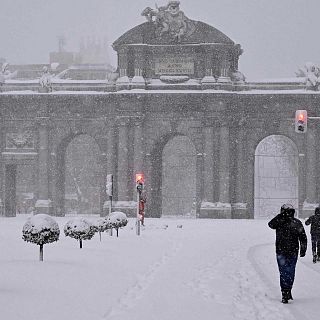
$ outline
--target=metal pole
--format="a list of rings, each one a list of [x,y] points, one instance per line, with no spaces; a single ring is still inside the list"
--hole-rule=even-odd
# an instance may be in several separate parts
[[[112,195],[110,195],[109,198],[109,216],[112,212]],[[110,236],[113,236],[113,230],[111,227],[110,232]]]
[[[109,196],[109,216],[111,214],[112,210],[112,196]]]
[[[137,190],[137,206],[136,221],[136,234],[139,235],[140,235],[140,224],[139,209],[140,194],[138,188]]]

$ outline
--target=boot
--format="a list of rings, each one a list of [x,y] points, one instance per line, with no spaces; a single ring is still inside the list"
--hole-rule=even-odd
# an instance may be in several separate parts
[[[289,289],[288,292],[288,300],[293,300],[292,293],[291,294],[291,289]]]
[[[283,289],[282,292],[282,300],[281,302],[285,304],[287,304],[289,299],[288,296],[288,291],[287,289]]]
[[[317,261],[317,256],[314,252],[313,257],[313,263],[316,263]]]

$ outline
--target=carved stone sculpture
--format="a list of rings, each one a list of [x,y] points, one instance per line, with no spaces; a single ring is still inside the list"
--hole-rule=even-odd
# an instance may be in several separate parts
[[[168,37],[172,41],[181,42],[182,39],[190,34],[195,30],[195,26],[194,22],[186,17],[184,13],[180,9],[180,1],[171,0],[167,6],[157,7],[156,10],[149,7],[143,10],[142,15],[145,16],[148,21],[154,23],[156,27],[156,36],[160,38]]]
[[[52,82],[51,80],[52,76],[49,72],[48,67],[44,66],[42,75],[39,80],[39,84],[40,84],[42,90],[39,91],[43,92],[52,92]]]

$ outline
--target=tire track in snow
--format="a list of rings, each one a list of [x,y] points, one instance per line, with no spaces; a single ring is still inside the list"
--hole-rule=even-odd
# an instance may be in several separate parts
[[[164,266],[168,261],[168,260],[173,258],[181,248],[181,244],[171,240],[171,245],[168,246],[172,248],[169,252],[164,253],[162,257],[151,266],[144,275],[140,276],[136,282],[130,287],[126,291],[118,300],[118,303],[113,307],[108,310],[103,317],[104,320],[111,320],[117,318],[136,306],[140,300],[142,300],[143,296],[145,292],[150,286],[154,280],[157,273],[163,265]]]

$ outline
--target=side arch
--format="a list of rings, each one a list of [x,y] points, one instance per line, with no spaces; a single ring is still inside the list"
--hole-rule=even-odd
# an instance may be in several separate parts
[[[91,185],[96,184],[94,193],[97,194],[96,198],[99,198],[99,210],[95,209],[90,211],[98,211],[102,212],[103,186],[103,182],[101,178],[103,177],[103,165],[101,161],[101,148],[97,141],[89,134],[77,132],[79,133],[66,135],[57,147],[56,152],[55,167],[56,171],[55,184],[55,201],[58,215],[64,215],[66,212],[66,194],[71,192],[65,188],[70,189],[70,185],[73,184],[72,189],[74,196],[68,196],[69,202],[77,202],[79,203],[96,201],[97,199],[88,199],[87,195],[92,193],[93,186]],[[76,159],[76,163],[72,164],[72,159]],[[69,146],[73,148],[69,152],[68,148]],[[84,211],[86,210],[79,209],[79,211]],[[75,145],[71,144],[75,141]]]
[[[284,203],[291,203],[298,211],[299,203],[298,189],[299,175],[299,164],[298,149],[294,142],[288,137],[281,135],[271,135],[262,139],[258,144],[255,150],[254,183],[254,214],[255,218],[268,218],[273,216],[279,212],[280,206]]]

